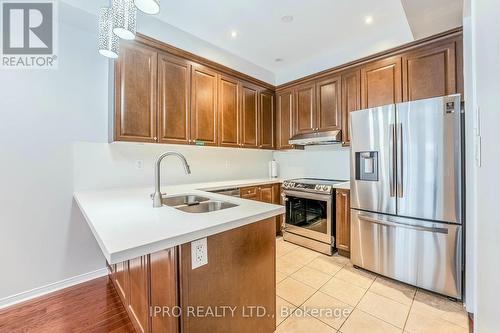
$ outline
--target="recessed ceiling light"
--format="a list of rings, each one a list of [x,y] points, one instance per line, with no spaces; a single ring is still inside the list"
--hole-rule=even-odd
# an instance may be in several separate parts
[[[283,16],[281,19],[281,21],[285,23],[289,23],[293,21],[294,19],[294,17],[290,15],[285,15],[287,16]]]
[[[275,62],[282,62],[285,60],[281,58],[277,58],[276,57]]]
[[[238,36],[238,32],[234,30],[232,31],[231,32],[231,37],[233,38],[237,38]]]
[[[371,16],[366,16],[365,19],[365,23],[368,24],[368,25],[373,23],[373,17]]]

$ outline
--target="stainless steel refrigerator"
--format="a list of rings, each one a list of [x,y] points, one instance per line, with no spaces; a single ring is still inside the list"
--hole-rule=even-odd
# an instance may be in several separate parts
[[[462,299],[462,214],[463,197],[462,164],[462,128],[460,94],[427,99],[351,112],[351,261],[355,265],[394,279],[458,299]]]

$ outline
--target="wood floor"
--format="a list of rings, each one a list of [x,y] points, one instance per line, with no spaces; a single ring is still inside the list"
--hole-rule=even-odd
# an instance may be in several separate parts
[[[48,332],[52,333],[91,332],[136,333],[130,321],[117,293],[108,277],[103,277],[75,286],[8,308],[0,310],[0,332],[14,333],[19,332]]]

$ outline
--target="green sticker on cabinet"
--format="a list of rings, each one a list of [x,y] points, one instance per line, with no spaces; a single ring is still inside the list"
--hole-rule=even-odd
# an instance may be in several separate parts
[[[205,145],[204,141],[195,141],[195,145],[200,146],[204,146]]]

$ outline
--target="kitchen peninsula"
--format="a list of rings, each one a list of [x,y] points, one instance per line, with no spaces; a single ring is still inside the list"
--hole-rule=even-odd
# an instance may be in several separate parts
[[[277,180],[249,180],[251,181],[226,182],[171,186],[162,189],[167,193],[163,207],[153,209],[150,188],[98,191],[75,192],[75,198],[106,258],[114,285],[135,327],[138,332],[180,332],[216,331],[221,332],[273,332],[275,328],[275,248],[276,218],[285,212],[284,207],[278,205],[226,196],[210,192],[224,188],[276,184]],[[220,209],[201,213],[193,211],[205,206],[214,206],[209,203],[219,203]],[[233,311],[226,312],[226,316],[215,315],[215,310],[230,307]],[[207,262],[197,267],[196,260],[205,253]],[[201,244],[192,249],[192,242],[201,239]],[[172,204],[178,197],[186,201]]]

